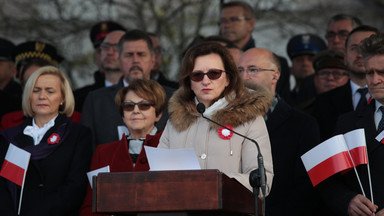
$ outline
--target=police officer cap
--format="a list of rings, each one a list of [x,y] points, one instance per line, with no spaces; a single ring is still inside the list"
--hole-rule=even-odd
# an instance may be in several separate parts
[[[323,39],[316,35],[307,33],[308,34],[300,34],[292,37],[289,41],[287,47],[287,53],[291,60],[295,57],[301,55],[314,55],[319,52],[327,48],[325,41]]]
[[[58,65],[64,58],[58,54],[58,53],[55,47],[47,43],[38,41],[27,41],[16,46],[15,50],[15,54],[14,58],[17,68],[19,68],[21,64],[27,60],[34,59],[44,59],[50,62],[54,65]]]
[[[94,47],[94,48],[98,48],[101,43],[108,34],[113,31],[119,30],[126,31],[126,29],[120,24],[116,22],[112,21],[102,21],[97,23],[91,28],[90,33],[90,38]]]
[[[325,68],[335,68],[347,70],[347,68],[345,64],[344,63],[344,53],[341,52],[336,50],[325,50],[316,54],[314,58],[313,59],[313,66],[316,72],[317,71],[318,71]]]
[[[13,61],[14,52],[15,48],[15,45],[10,41],[4,38],[0,38],[0,60]]]

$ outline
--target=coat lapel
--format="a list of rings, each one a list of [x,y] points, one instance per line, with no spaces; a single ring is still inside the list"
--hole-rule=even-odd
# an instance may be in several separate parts
[[[276,106],[274,111],[269,115],[267,120],[266,123],[269,132],[271,132],[275,130],[281,126],[290,116],[290,111],[292,108],[287,105],[284,101],[280,100],[279,101]]]
[[[361,110],[357,111],[357,119],[356,124],[357,128],[364,128],[365,130],[366,141],[367,147],[368,152],[372,152],[375,148],[382,144],[375,139],[378,134],[376,130],[375,122],[374,120],[375,104],[376,103],[372,102],[368,106]]]

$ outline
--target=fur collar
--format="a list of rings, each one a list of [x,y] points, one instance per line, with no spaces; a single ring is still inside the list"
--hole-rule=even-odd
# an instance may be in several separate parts
[[[266,114],[272,102],[273,98],[272,93],[262,86],[253,84],[252,86],[248,86],[250,89],[245,88],[243,96],[234,98],[233,100],[229,101],[229,105],[223,109],[217,110],[218,111],[211,116],[213,120],[223,125],[229,125],[235,128],[244,123],[252,121],[258,116],[262,116]],[[196,121],[201,115],[197,112],[194,100],[188,101],[183,101],[181,96],[182,94],[182,88],[176,91],[170,99],[168,108],[169,114],[169,119],[178,131],[183,131],[196,122]],[[218,129],[217,125],[210,123],[211,127]]]

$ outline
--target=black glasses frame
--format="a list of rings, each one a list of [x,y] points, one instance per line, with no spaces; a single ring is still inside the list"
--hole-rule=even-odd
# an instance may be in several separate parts
[[[192,81],[199,82],[203,80],[205,75],[207,75],[210,80],[216,80],[220,78],[223,72],[227,73],[223,70],[217,69],[211,69],[207,72],[205,73],[201,71],[195,71],[190,74],[190,76],[189,76]]]
[[[133,111],[136,105],[137,105],[139,109],[143,111],[148,110],[152,105],[153,107],[154,103],[146,101],[142,101],[137,103],[131,102],[123,102],[122,101],[121,106],[124,111],[128,111],[129,112]]]

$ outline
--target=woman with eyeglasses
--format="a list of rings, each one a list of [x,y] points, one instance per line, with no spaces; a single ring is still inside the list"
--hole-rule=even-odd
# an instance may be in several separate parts
[[[269,191],[273,177],[273,169],[270,142],[263,116],[267,111],[272,101],[272,94],[262,87],[257,87],[257,91],[252,91],[245,88],[235,63],[228,50],[216,42],[202,42],[190,48],[184,57],[182,64],[180,82],[181,86],[170,99],[168,108],[169,114],[169,119],[159,143],[159,148],[194,148],[201,168],[206,169],[217,169],[229,176],[235,178],[250,190],[249,177],[250,172],[258,168],[257,157],[258,152],[255,144],[203,118],[196,108],[198,103],[204,104],[205,108],[204,116],[230,128],[237,132],[257,141],[263,154],[267,178],[267,194]]]
[[[110,172],[148,171],[149,167],[145,151],[143,146],[157,147],[162,131],[158,131],[154,123],[159,120],[166,105],[166,95],[162,86],[154,80],[149,80],[139,79],[129,83],[129,86],[121,89],[116,96],[115,101],[117,107],[128,129],[129,134],[123,136],[120,141],[98,145],[93,156],[90,170],[92,171],[109,165]],[[89,185],[86,197],[80,211],[80,215],[96,215],[92,213],[92,190]]]

